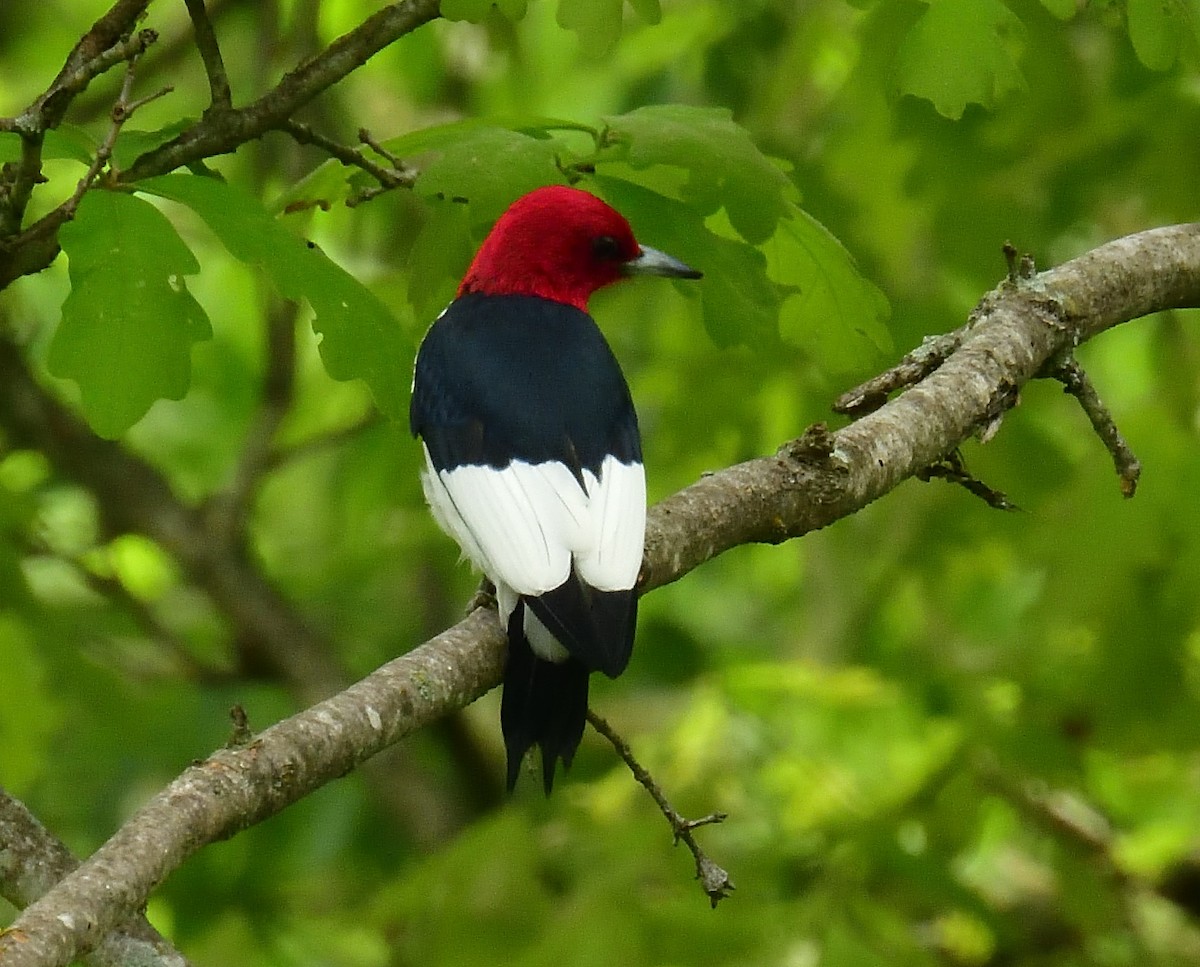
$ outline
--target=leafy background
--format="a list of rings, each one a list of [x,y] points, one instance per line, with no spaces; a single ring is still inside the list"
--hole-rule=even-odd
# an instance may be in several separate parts
[[[859,0],[444,1],[446,18],[393,45],[306,112],[304,121],[349,143],[364,126],[418,172],[414,187],[347,208],[369,181],[275,135],[212,164],[224,180],[184,172],[140,183],[136,194],[90,193],[61,239],[67,257],[2,294],[3,317],[100,434],[120,436],[197,503],[229,487],[256,422],[280,299],[299,300],[296,382],[252,508],[253,551],[265,570],[333,642],[347,675],[362,674],[452,622],[474,587],[421,505],[417,450],[403,426],[412,351],[491,222],[513,196],[538,184],[577,178],[627,212],[641,237],[707,270],[699,287],[654,280],[601,293],[592,305],[632,380],[643,422],[652,499],[711,469],[769,451],[829,414],[829,400],[929,334],[954,328],[1002,274],[1005,239],[1048,265],[1137,228],[1195,219],[1200,203],[1200,6],[1193,0]],[[914,483],[831,529],[778,548],[739,548],[645,600],[634,665],[618,683],[597,683],[594,704],[624,731],[685,813],[729,812],[703,839],[739,890],[712,913],[650,803],[594,736],[550,802],[529,782],[503,801],[495,695],[274,819],[194,858],[151,901],[150,917],[199,964],[1017,964],[1176,964],[1200,960],[1196,907],[1163,896],[1163,878],[1200,848],[1200,515],[1200,348],[1193,313],[1170,313],[1115,330],[1080,354],[1147,469],[1136,500],[1125,501],[1081,414],[1052,387],[1032,385],[992,442],[966,450],[971,468],[1023,508],[1005,515],[946,485]],[[295,709],[298,695],[254,666],[218,611],[148,539],[108,535],[95,499],[0,437],[0,781],[80,853],[93,849],[143,797],[226,738],[235,701],[259,728]],[[225,2],[216,16],[235,91],[248,98],[302,52],[353,27],[374,4]],[[0,110],[11,114],[36,95],[103,2],[10,3],[0,13]],[[208,91],[179,7],[154,6],[164,51],[141,66],[139,87],[171,80],[177,92],[142,109],[117,144],[121,164],[204,110]],[[68,195],[106,129],[113,83],[92,90],[48,145],[50,194]]]

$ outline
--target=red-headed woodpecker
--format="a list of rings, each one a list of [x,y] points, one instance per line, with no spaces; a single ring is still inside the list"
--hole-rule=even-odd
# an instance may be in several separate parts
[[[535,744],[541,748],[545,791],[550,793],[557,759],[569,766],[581,739],[586,717],[589,673],[597,670],[616,678],[630,661],[636,618],[636,581],[642,560],[646,513],[646,491],[637,418],[626,382],[609,345],[586,310],[592,292],[625,276],[643,273],[697,279],[700,273],[659,251],[638,244],[626,219],[597,197],[579,189],[551,185],[519,198],[498,220],[472,262],[455,299],[432,325],[417,354],[410,417],[411,432],[422,439],[427,463],[422,484],[435,519],[495,586],[499,615],[509,639],[501,712],[509,791],[514,788],[525,752]]]

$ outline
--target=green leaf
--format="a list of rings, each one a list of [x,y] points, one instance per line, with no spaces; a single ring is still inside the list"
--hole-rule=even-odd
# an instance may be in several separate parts
[[[638,238],[681,259],[706,273],[700,283],[688,283],[685,292],[699,292],[705,329],[719,346],[745,345],[762,351],[778,343],[778,310],[786,290],[767,277],[767,257],[751,245],[715,234],[706,225],[702,214],[690,206],[623,179],[597,175],[595,183],[607,199],[629,219]]]
[[[794,190],[784,172],[757,148],[747,132],[734,122],[728,110],[676,105],[642,107],[624,115],[606,118],[609,137],[625,144],[627,162],[636,170],[662,164],[688,170],[691,179],[683,189],[684,199],[710,213],[724,206],[735,229],[748,241],[758,244],[770,237],[779,218],[787,212],[787,198]]]
[[[784,340],[807,350],[822,367],[833,372],[850,372],[892,350],[892,339],[885,323],[891,311],[885,294],[860,273],[850,253],[826,228],[805,212],[795,208],[791,217],[780,220],[778,233],[766,247],[772,278],[799,290],[785,299],[780,314],[780,331]]]
[[[527,8],[527,0],[442,0],[440,7],[441,16],[449,20],[481,23],[495,10],[510,20],[517,21],[525,16]]]
[[[199,265],[168,220],[153,205],[134,196],[118,192],[92,191],[84,196],[73,219],[60,231],[60,242],[68,258],[72,288],[63,305],[61,322],[50,345],[48,365],[52,374],[78,382],[86,418],[99,434],[112,438],[130,428],[158,398],[181,399],[188,390],[191,374],[190,354],[192,342],[212,336],[206,315],[185,287],[183,276],[198,273]]]
[[[1185,14],[1175,0],[1127,0],[1127,18],[1130,40],[1140,61],[1151,70],[1164,71],[1170,68],[1176,61],[1185,27]]]
[[[666,251],[704,271],[704,279],[683,289],[700,293],[704,325],[716,344],[723,346],[742,344],[765,352],[782,340],[806,349],[823,368],[836,373],[853,370],[891,348],[891,336],[885,324],[891,308],[882,292],[860,273],[848,251],[818,221],[790,204],[772,237],[759,248],[738,240],[723,213],[707,217],[691,206],[623,178],[597,175],[595,185],[631,222],[639,239]]]
[[[328,158],[299,180],[289,185],[277,196],[272,199],[268,207],[271,212],[285,214],[310,208],[318,207],[328,210],[336,203],[345,200],[349,194],[350,180],[347,176],[347,167],[335,158]],[[353,173],[363,175],[367,184],[376,185],[377,181],[359,169],[353,169]]]
[[[408,262],[409,279],[408,296],[416,317],[420,319],[432,319],[454,297],[459,280],[465,272],[474,250],[470,229],[470,215],[466,205],[445,201],[433,200],[430,215],[413,243]]]
[[[566,148],[557,140],[534,138],[505,128],[486,127],[467,131],[465,135],[447,143],[438,158],[423,169],[415,184],[416,192],[424,197],[469,200],[472,216],[480,224],[493,222],[514,199],[542,185],[566,182],[556,162]]]
[[[138,157],[161,146],[174,138],[185,130],[193,126],[195,119],[184,117],[156,130],[142,130],[122,128],[113,150],[113,159],[118,169],[130,168]]]
[[[413,347],[405,329],[375,295],[313,245],[296,236],[282,223],[265,211],[257,200],[236,187],[213,178],[176,174],[139,181],[138,189],[185,204],[200,216],[237,260],[262,267],[285,298],[307,300],[315,314],[313,330],[321,336],[320,351],[326,369],[335,380],[363,379],[383,412],[398,419],[406,413]]]
[[[444,149],[466,140],[468,136],[485,131],[500,129],[544,140],[551,136],[549,132],[560,130],[582,131],[597,136],[594,129],[581,123],[560,118],[538,116],[518,117],[469,118],[445,124],[421,128],[404,135],[387,140],[382,145],[392,153],[402,157],[410,157],[427,151]]]
[[[656,25],[660,23],[662,18],[662,12],[660,0],[627,0],[642,21],[650,25]]]
[[[1024,25],[1000,0],[932,0],[930,7],[913,26],[903,41],[898,55],[897,81],[900,92],[930,100],[938,112],[951,119],[960,119],[968,103],[976,103],[990,109],[1007,93],[1024,89],[1025,83],[1013,51],[1024,40]]]
[[[624,0],[558,0],[557,21],[560,26],[576,33],[582,48],[592,56],[600,56],[608,52],[616,43],[620,36],[623,22],[623,12]]]
[[[94,158],[97,144],[84,129],[65,124],[56,129],[49,130],[45,134],[41,154],[43,160],[73,160],[89,166]],[[21,159],[22,148],[20,135],[10,132],[0,133],[0,163],[17,162]]]
[[[1072,19],[1078,11],[1078,0],[1041,0],[1044,7],[1053,15],[1057,18],[1064,21]]]

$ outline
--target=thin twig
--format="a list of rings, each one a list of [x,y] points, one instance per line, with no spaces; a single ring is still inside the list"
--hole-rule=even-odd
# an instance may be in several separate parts
[[[172,91],[172,87],[168,86],[141,98],[131,101],[130,97],[135,76],[135,66],[139,56],[135,56],[128,63],[119,95],[111,110],[111,124],[105,139],[98,148],[95,157],[70,198],[60,206],[67,220],[72,218],[82,198],[92,186],[110,160],[118,136],[123,126],[140,107]]]
[[[358,137],[360,142],[366,145],[386,160],[397,169],[403,169],[403,160],[389,150],[376,139],[373,136],[366,127],[358,129]]]
[[[121,61],[133,64],[158,37],[155,31],[146,29],[134,36],[123,38],[94,57],[73,68],[70,59],[52,85],[17,117],[0,119],[0,130],[18,133],[22,140],[21,160],[5,174],[4,190],[0,195],[0,236],[11,236],[19,230],[35,186],[44,180],[42,173],[42,147],[46,131],[58,125],[71,99],[87,87],[91,80]]]
[[[1122,435],[1087,374],[1071,354],[1066,353],[1050,361],[1045,370],[1045,375],[1062,383],[1066,393],[1075,397],[1090,421],[1094,430],[1108,450],[1113,460],[1123,497],[1130,498],[1135,494],[1141,471],[1141,464]]]
[[[210,110],[224,110],[232,107],[232,98],[230,85],[217,38],[206,8],[205,0],[184,0],[193,26],[195,43],[203,62],[209,84],[211,101]]]
[[[83,91],[94,78],[106,72],[119,63],[135,61],[159,38],[156,30],[146,28],[131,36],[126,36],[74,69],[65,68],[48,90],[33,103],[17,121],[25,120],[30,124],[35,124],[42,131],[57,125],[70,98]]]
[[[945,334],[926,337],[919,346],[902,358],[898,364],[881,374],[844,393],[835,400],[832,407],[835,412],[852,416],[861,416],[879,409],[894,392],[915,385],[937,369],[960,345],[965,335],[964,328]]]
[[[696,875],[713,908],[736,888],[727,872],[711,860],[696,841],[691,831],[699,827],[723,822],[728,816],[724,813],[713,813],[700,819],[688,820],[675,810],[656,781],[634,756],[628,743],[600,716],[589,708],[587,718],[592,727],[610,743],[636,779],[649,793],[672,828],[675,843],[682,841],[692,853],[696,864]]]
[[[402,0],[383,7],[315,56],[307,59],[288,72],[278,84],[253,103],[200,121],[171,140],[149,151],[136,160],[123,176],[127,183],[172,170],[196,160],[235,150],[239,145],[268,131],[277,129],[300,108],[362,64],[393,40],[440,16],[439,0]]]
[[[82,198],[91,187],[110,159],[118,134],[129,115],[123,106],[128,101],[134,79],[133,63],[127,66],[119,97],[111,112],[111,123],[107,135],[97,150],[96,154],[84,175],[79,181],[71,197],[61,206],[68,219],[72,218]]]
[[[400,187],[412,187],[417,174],[406,168],[400,160],[388,154],[383,155],[392,167],[386,167],[377,163],[360,150],[338,142],[313,130],[309,125],[288,119],[279,127],[298,142],[321,148],[344,165],[361,169],[374,178],[379,184],[358,192],[349,198],[346,203],[348,207],[353,207],[375,196]],[[382,153],[382,149],[372,141],[363,140],[371,147]],[[359,131],[361,139],[366,131]]]
[[[1020,507],[1015,504],[1002,492],[990,487],[971,474],[966,467],[965,462],[960,451],[956,449],[941,461],[916,472],[915,477],[925,483],[933,479],[941,479],[961,486],[994,509],[1006,511],[1019,511]]]

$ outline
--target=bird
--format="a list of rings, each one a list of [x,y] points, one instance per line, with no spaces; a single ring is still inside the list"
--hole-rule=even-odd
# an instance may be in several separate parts
[[[639,244],[626,218],[596,195],[575,186],[554,185],[537,188],[515,200],[497,220],[472,259],[453,300],[434,321],[417,350],[410,408],[410,430],[424,448],[423,491],[435,520],[494,586],[498,615],[508,637],[501,706],[508,792],[513,792],[527,751],[540,749],[544,792],[551,794],[557,761],[569,768],[583,735],[591,672],[618,677],[630,661],[637,615],[637,581],[644,553],[646,493],[639,425],[629,388],[617,359],[588,310],[589,297],[598,289],[635,274],[697,279],[703,274],[664,252]]]

